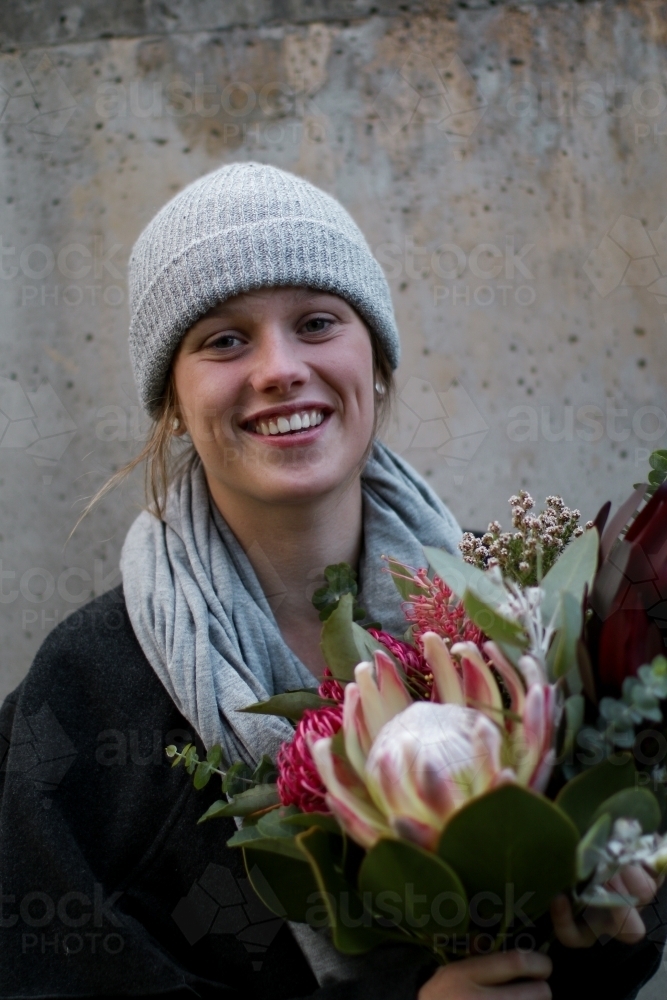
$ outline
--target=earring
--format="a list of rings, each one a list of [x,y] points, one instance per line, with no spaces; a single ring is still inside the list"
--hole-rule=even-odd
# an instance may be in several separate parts
[[[385,387],[378,381],[376,381],[375,386],[375,390],[379,395],[383,395],[385,391]]]
[[[176,416],[172,419],[171,425],[173,432],[177,431],[180,427],[181,423],[180,419]]]

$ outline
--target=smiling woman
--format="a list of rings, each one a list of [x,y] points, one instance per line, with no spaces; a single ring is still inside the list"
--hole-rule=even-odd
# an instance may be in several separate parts
[[[232,821],[196,825],[211,799],[209,789],[196,793],[161,754],[166,744],[194,742],[201,753],[220,743],[228,758],[254,765],[294,734],[281,718],[238,711],[287,690],[316,686],[325,666],[319,646],[321,623],[310,598],[328,564],[347,563],[358,571],[361,599],[370,617],[395,634],[405,626],[389,575],[377,572],[383,553],[411,566],[424,566],[423,545],[455,551],[461,532],[449,511],[416,472],[376,438],[391,398],[400,345],[387,281],[354,221],[336,200],[296,176],[254,162],[223,167],[189,186],[166,205],[138,238],[130,262],[131,311],[130,350],[140,398],[155,424],[143,452],[105,486],[102,493],[140,462],[147,462],[148,505],[128,532],[121,558],[123,586],[92,602],[50,633],[23,684],[5,702],[0,723],[9,748],[3,770],[0,864],[3,900],[16,909],[0,913],[2,998],[221,996],[279,1000],[307,996],[330,1000],[469,1000],[483,992],[503,1000],[540,1000],[549,996],[550,958],[517,952],[465,959],[435,973],[404,945],[381,946],[353,960],[341,957],[324,934],[273,919],[255,900],[237,854],[225,847]],[[50,799],[44,801],[43,784],[26,782],[26,720],[42,719],[45,704],[76,748],[76,758]],[[652,949],[610,945],[587,966],[606,969],[614,998],[624,996],[654,967]],[[560,940],[574,947],[592,944],[564,911],[555,926]],[[570,960],[564,952],[556,969],[565,983]]]

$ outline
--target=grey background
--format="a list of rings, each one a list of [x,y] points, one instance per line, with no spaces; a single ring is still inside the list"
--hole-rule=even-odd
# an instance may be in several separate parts
[[[5,4],[0,31],[1,214],[0,491],[0,697],[17,684],[49,629],[88,598],[116,584],[119,545],[142,500],[138,478],[103,502],[67,542],[82,502],[141,447],[144,430],[128,363],[125,265],[133,240],[158,208],[187,182],[226,161],[257,158],[296,171],[336,195],[352,212],[388,272],[403,340],[404,359],[397,376],[399,402],[387,439],[428,477],[466,527],[483,528],[491,517],[507,520],[507,496],[524,485],[539,499],[556,490],[589,518],[608,497],[617,503],[645,472],[649,450],[667,445],[663,383],[667,353],[667,73],[667,22],[660,3],[504,3],[264,2],[35,2]],[[664,978],[658,977],[642,996],[664,996]]]

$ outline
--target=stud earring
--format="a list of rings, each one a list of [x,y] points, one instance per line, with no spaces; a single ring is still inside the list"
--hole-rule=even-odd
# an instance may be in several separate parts
[[[180,427],[181,423],[180,419],[176,416],[172,419],[171,425],[173,432],[177,431]]]
[[[375,386],[375,390],[379,395],[383,395],[385,391],[385,387],[378,381],[376,381]]]

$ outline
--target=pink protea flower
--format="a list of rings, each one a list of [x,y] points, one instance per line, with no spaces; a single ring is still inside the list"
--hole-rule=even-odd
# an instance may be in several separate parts
[[[286,806],[294,805],[304,812],[331,812],[325,801],[326,790],[313,760],[308,740],[335,736],[342,726],[343,709],[342,705],[306,710],[298,724],[292,742],[283,744],[278,753],[276,763],[278,772],[277,787],[281,803]],[[339,683],[333,680],[325,683],[334,684]],[[327,694],[322,696],[331,697]]]

